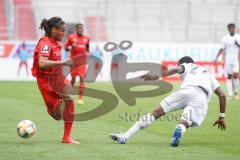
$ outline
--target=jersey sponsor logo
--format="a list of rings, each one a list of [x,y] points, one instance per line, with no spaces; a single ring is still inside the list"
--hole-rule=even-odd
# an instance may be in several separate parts
[[[43,47],[42,45],[42,52],[46,52],[44,53],[49,52],[49,46],[44,45]]]

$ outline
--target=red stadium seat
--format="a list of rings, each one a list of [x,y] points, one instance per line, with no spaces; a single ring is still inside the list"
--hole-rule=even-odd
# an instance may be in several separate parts
[[[94,41],[106,41],[107,39],[107,35],[105,21],[104,17],[92,16],[88,16],[86,20],[86,27],[88,30],[88,35],[89,35],[91,40]],[[99,27],[96,27],[97,26]]]
[[[13,3],[14,4],[15,18],[15,39],[20,40],[35,40],[36,36],[34,17],[34,16],[31,4],[31,0],[14,0]]]
[[[7,21],[6,16],[7,18],[6,14],[5,5],[5,0],[0,0],[0,40],[7,40],[8,38],[7,33],[8,35],[7,26]]]

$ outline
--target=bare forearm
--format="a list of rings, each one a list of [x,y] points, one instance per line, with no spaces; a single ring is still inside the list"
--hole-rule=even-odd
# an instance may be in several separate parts
[[[168,69],[167,71],[162,74],[162,77],[170,76],[175,74],[178,73],[178,68],[171,68],[173,69]]]
[[[223,52],[223,49],[220,49],[215,59],[216,62],[218,58]]]
[[[170,69],[169,69],[161,74],[162,75],[150,75],[146,74],[142,76],[140,76],[140,78],[146,80],[144,81],[151,80],[156,80],[160,77],[164,77],[176,74],[177,73],[180,71],[181,67],[178,66]]]
[[[48,69],[61,65],[63,65],[63,61],[55,61],[49,60],[43,59],[45,60],[39,60],[39,64],[40,68],[44,69]]]
[[[236,44],[239,49],[240,47],[240,45],[236,40],[235,43]]]
[[[89,54],[89,42],[86,46],[86,49]]]
[[[219,101],[220,109],[220,113],[225,113],[226,109],[226,98],[223,94],[223,96],[219,96]]]
[[[219,99],[220,113],[225,113],[226,109],[226,97],[222,89],[220,88],[222,87],[219,87],[214,91],[216,95],[217,95]]]

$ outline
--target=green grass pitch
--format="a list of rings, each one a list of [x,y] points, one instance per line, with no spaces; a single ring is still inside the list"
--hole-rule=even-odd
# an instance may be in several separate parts
[[[111,141],[108,137],[109,133],[114,132],[122,132],[129,128],[137,119],[138,115],[142,116],[144,114],[152,111],[166,95],[149,98],[138,98],[136,106],[130,107],[121,100],[115,110],[99,118],[83,122],[75,122],[72,132],[73,137],[82,143],[79,145],[66,145],[60,143],[62,137],[63,127],[63,123],[55,121],[48,115],[39,91],[35,82],[0,82],[0,114],[0,160],[11,160],[15,159],[24,160],[70,160],[81,159],[98,160],[102,159],[107,160],[116,160],[120,159],[133,160],[138,159],[161,160],[175,160],[201,160],[205,159],[218,160],[236,160],[240,159],[240,101],[231,100],[227,102],[227,110],[226,119],[227,131],[221,131],[212,125],[218,116],[219,110],[218,101],[215,95],[209,105],[207,117],[200,128],[190,128],[183,137],[179,147],[175,148],[170,148],[168,144],[177,121],[176,120],[181,113],[181,111],[176,112],[158,121],[148,128],[137,134],[128,140],[127,144],[123,145],[119,145]],[[37,127],[37,132],[32,138],[28,139],[19,138],[16,132],[16,126],[18,122],[25,119],[33,120]],[[84,112],[95,108],[101,101],[91,98],[86,97],[84,105],[76,106],[78,112]],[[88,84],[89,87],[107,91],[116,94],[111,83],[97,83],[93,84]],[[180,85],[175,83],[174,90]]]

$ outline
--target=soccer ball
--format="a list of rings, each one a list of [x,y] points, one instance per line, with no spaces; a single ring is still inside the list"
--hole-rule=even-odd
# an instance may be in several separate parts
[[[22,138],[29,138],[33,136],[36,131],[36,127],[34,123],[32,121],[28,120],[22,120],[24,121],[20,121],[17,126],[17,131],[18,135]]]

